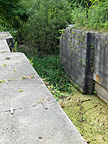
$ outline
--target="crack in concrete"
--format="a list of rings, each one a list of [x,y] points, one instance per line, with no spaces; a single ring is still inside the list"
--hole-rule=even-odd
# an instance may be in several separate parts
[[[0,80],[0,83],[4,83],[8,84],[9,81],[17,81],[23,79],[35,79],[36,77],[37,76],[29,75],[28,76],[24,76],[16,79],[10,79]]]

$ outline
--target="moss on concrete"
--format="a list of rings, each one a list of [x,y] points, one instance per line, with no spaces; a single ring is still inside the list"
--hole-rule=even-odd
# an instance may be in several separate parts
[[[75,89],[74,91],[71,95],[71,97],[64,99],[60,99],[59,102],[61,106],[71,120],[77,128],[81,134],[87,142],[87,143],[94,144],[107,144],[108,140],[108,109],[107,105],[106,105],[99,100],[96,96],[92,95],[83,95],[78,92]]]

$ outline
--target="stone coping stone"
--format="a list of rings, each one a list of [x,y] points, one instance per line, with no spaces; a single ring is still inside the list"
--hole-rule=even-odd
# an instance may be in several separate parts
[[[11,36],[9,32],[0,32],[0,53],[3,53],[10,52],[10,50],[8,44],[10,45],[11,43],[12,46],[10,47],[13,47],[13,37]]]
[[[26,56],[22,53],[1,53],[0,56],[0,80],[11,79],[18,79],[25,78],[31,76],[31,77],[36,76],[37,76],[37,73],[36,72],[30,63]]]
[[[13,38],[12,37],[8,31],[4,32],[0,32],[0,39],[5,39],[5,40],[9,38]]]
[[[24,54],[20,53],[0,53],[0,109],[0,144],[56,144],[86,144],[85,140],[82,137],[76,128],[62,109],[45,85],[42,80],[31,65],[29,61]]]
[[[10,50],[7,43],[5,39],[0,39],[0,53],[3,53],[10,52]]]
[[[26,79],[15,81],[11,81],[7,84],[3,83],[4,84],[0,86],[0,100],[1,98],[0,105],[0,143],[3,144],[20,144],[18,143],[24,144],[28,144],[32,143],[41,144],[41,143],[48,144],[84,144],[85,142],[75,127],[66,115],[57,102],[43,83],[39,77],[38,80],[34,79],[30,80],[31,79]],[[12,116],[9,110],[10,107],[13,107],[14,111],[14,113]],[[23,89],[23,91],[19,93],[19,89]]]

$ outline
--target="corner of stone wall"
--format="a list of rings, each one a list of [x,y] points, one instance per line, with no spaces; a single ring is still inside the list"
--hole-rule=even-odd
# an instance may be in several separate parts
[[[95,84],[95,91],[99,97],[102,97],[100,98],[104,99],[104,101],[108,103],[108,35],[104,33],[96,33],[95,50],[95,55],[94,68],[94,72],[93,77]]]
[[[86,93],[92,93],[94,89],[93,72],[94,74],[94,59],[95,45],[95,33],[88,32],[87,35],[87,45],[86,56],[86,60],[85,75],[85,89]]]
[[[90,33],[89,35],[88,31],[84,31],[78,30],[71,28],[68,27],[63,33],[61,36],[60,41],[60,56],[61,62],[65,69],[66,73],[68,77],[74,84],[76,86],[83,92],[81,93],[92,93],[93,89],[93,73],[91,73],[93,65],[93,53],[94,49],[92,48],[91,47],[88,40],[88,37],[90,37]],[[92,40],[91,39],[92,44],[94,44]]]
[[[7,32],[8,33],[8,37],[6,39],[8,45],[11,52],[14,51],[14,47],[13,38],[10,34],[11,33]]]
[[[93,93],[93,91],[96,91],[98,95],[99,95],[108,102],[108,38],[107,34],[101,34],[97,32],[87,31],[83,31],[75,29],[71,27],[69,27],[65,29],[61,36],[60,41],[60,57],[62,65],[63,65],[66,72],[67,76],[73,83],[82,93]],[[100,90],[101,88],[101,92]]]

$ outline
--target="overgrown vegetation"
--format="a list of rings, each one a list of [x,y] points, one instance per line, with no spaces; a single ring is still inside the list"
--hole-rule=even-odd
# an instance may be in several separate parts
[[[4,1],[0,0],[0,31],[8,31],[15,37],[16,37],[15,41],[18,41],[18,44],[22,44],[25,43],[29,45],[30,44],[32,45],[34,53],[36,50],[41,51],[54,52],[59,50],[59,37],[60,35],[59,30],[61,30],[70,24],[75,24],[76,28],[82,27],[86,29],[94,29],[98,30],[103,29],[103,30],[108,32],[108,1],[106,0],[30,0],[32,1],[26,0],[18,0],[14,1],[10,0],[10,1],[6,0]]]
[[[23,1],[22,3],[22,0],[14,0],[16,1],[10,0],[4,0],[6,1],[0,0],[0,30],[4,29],[5,31],[5,29],[8,30],[13,30],[13,29],[17,30],[21,29],[19,28],[22,27],[22,24],[25,20],[26,22],[28,17],[27,10],[26,6]]]
[[[94,29],[95,30],[99,30],[100,32],[100,28],[102,30],[103,28],[103,31],[107,31],[108,33],[108,1],[106,0],[97,1],[95,0],[90,2],[90,1],[91,0],[87,1],[91,3],[86,3],[86,7],[84,4],[78,5],[76,6],[78,7],[74,7],[72,11],[72,15],[73,23],[75,23],[76,27],[80,27],[79,26],[84,28],[87,29],[88,29],[88,28],[92,30]]]
[[[88,144],[107,144],[108,142],[108,136],[107,138],[108,132],[108,116],[107,118],[108,111],[108,107],[101,102],[98,98],[93,95],[83,95],[79,93],[79,92],[74,89],[69,97],[65,99],[60,99],[59,102],[61,106],[71,120],[77,128],[81,134]]]
[[[30,43],[34,46],[36,50],[49,51],[47,52],[55,51],[55,49],[59,43],[59,37],[60,35],[58,31],[60,29],[62,29],[67,26],[70,21],[70,8],[67,1],[65,0],[36,0],[32,2],[30,11],[30,15],[29,19],[26,24],[26,27],[27,31],[25,31],[25,36],[26,34],[25,41],[27,44]]]

